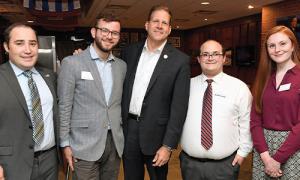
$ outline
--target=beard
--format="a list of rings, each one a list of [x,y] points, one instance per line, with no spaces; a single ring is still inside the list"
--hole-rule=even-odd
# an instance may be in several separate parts
[[[116,46],[116,44],[114,45],[110,48],[105,48],[102,43],[101,41],[96,38],[95,41],[95,43],[98,49],[99,49],[103,52],[108,53]]]

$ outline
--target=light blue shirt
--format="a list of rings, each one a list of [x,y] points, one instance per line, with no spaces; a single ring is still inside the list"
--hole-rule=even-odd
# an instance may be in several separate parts
[[[51,92],[48,86],[41,75],[39,73],[35,68],[31,68],[32,73],[33,71],[32,76],[37,86],[39,92],[41,103],[43,116],[44,126],[44,137],[42,142],[41,145],[34,145],[34,149],[35,153],[37,151],[46,150],[54,146],[55,144],[54,126],[53,123],[53,97]],[[10,64],[17,78],[22,91],[26,101],[30,116],[32,115],[32,105],[30,91],[28,84],[28,79],[25,75],[21,74],[25,71],[14,65],[10,60]]]
[[[114,57],[111,53],[109,56],[107,60],[104,60],[99,57],[94,48],[93,45],[90,45],[90,53],[93,61],[94,59],[95,61],[101,78],[102,84],[104,90],[106,102],[108,105],[111,94],[113,84],[112,69],[112,61],[114,61]]]

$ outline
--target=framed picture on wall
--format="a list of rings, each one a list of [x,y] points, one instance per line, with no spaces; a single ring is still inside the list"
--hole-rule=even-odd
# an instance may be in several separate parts
[[[120,37],[119,47],[122,48],[126,46],[128,43],[129,45],[129,33],[127,32],[121,32]]]
[[[138,32],[131,32],[130,35],[130,42],[133,43],[138,42],[139,39],[138,38],[139,35]]]
[[[225,50],[225,54],[226,58],[224,64],[222,65],[227,66],[231,66],[232,64],[233,54],[233,50],[234,49],[230,48]]]
[[[172,47],[177,47],[177,48],[181,47],[180,44],[180,37],[168,37],[168,42],[172,45],[174,46]]]

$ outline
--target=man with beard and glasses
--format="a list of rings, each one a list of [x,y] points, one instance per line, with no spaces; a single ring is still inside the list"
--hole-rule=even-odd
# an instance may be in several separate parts
[[[78,180],[83,179],[96,180],[117,179],[120,165],[120,158],[123,152],[124,140],[121,124],[121,109],[122,87],[126,72],[126,63],[112,55],[112,50],[117,44],[120,38],[120,21],[115,17],[110,15],[98,18],[95,26],[91,28],[91,34],[94,40],[92,44],[85,50],[82,53],[67,57],[63,59],[58,80],[59,112],[61,122],[60,127],[60,138],[64,156],[73,173],[73,177]]]

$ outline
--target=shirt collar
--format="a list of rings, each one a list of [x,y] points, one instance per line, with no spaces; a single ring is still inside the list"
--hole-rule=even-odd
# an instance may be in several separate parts
[[[213,79],[213,82],[216,83],[221,83],[222,82],[222,78],[224,75],[223,71],[222,73],[221,71],[220,73],[213,77],[214,78],[209,78],[205,75],[202,73],[201,76],[201,80],[203,84],[207,79]]]
[[[16,76],[18,77],[25,71],[21,69],[20,68],[10,61],[9,62]],[[32,70],[33,74],[38,74],[38,72],[34,67],[30,69],[31,72]]]
[[[294,67],[288,70],[289,71],[294,74],[299,74],[300,72],[300,65],[297,65],[297,63]]]
[[[96,51],[92,44],[91,44],[89,49],[91,56],[92,60],[98,60],[105,61],[105,60],[100,58],[96,52]],[[107,62],[112,61],[114,61],[115,58],[111,52],[108,57]]]
[[[160,45],[162,46],[160,46],[153,52],[157,53],[161,53],[164,47],[167,42],[167,40],[166,40]],[[146,39],[143,49],[144,50],[149,51],[149,50],[147,42],[149,40]]]

